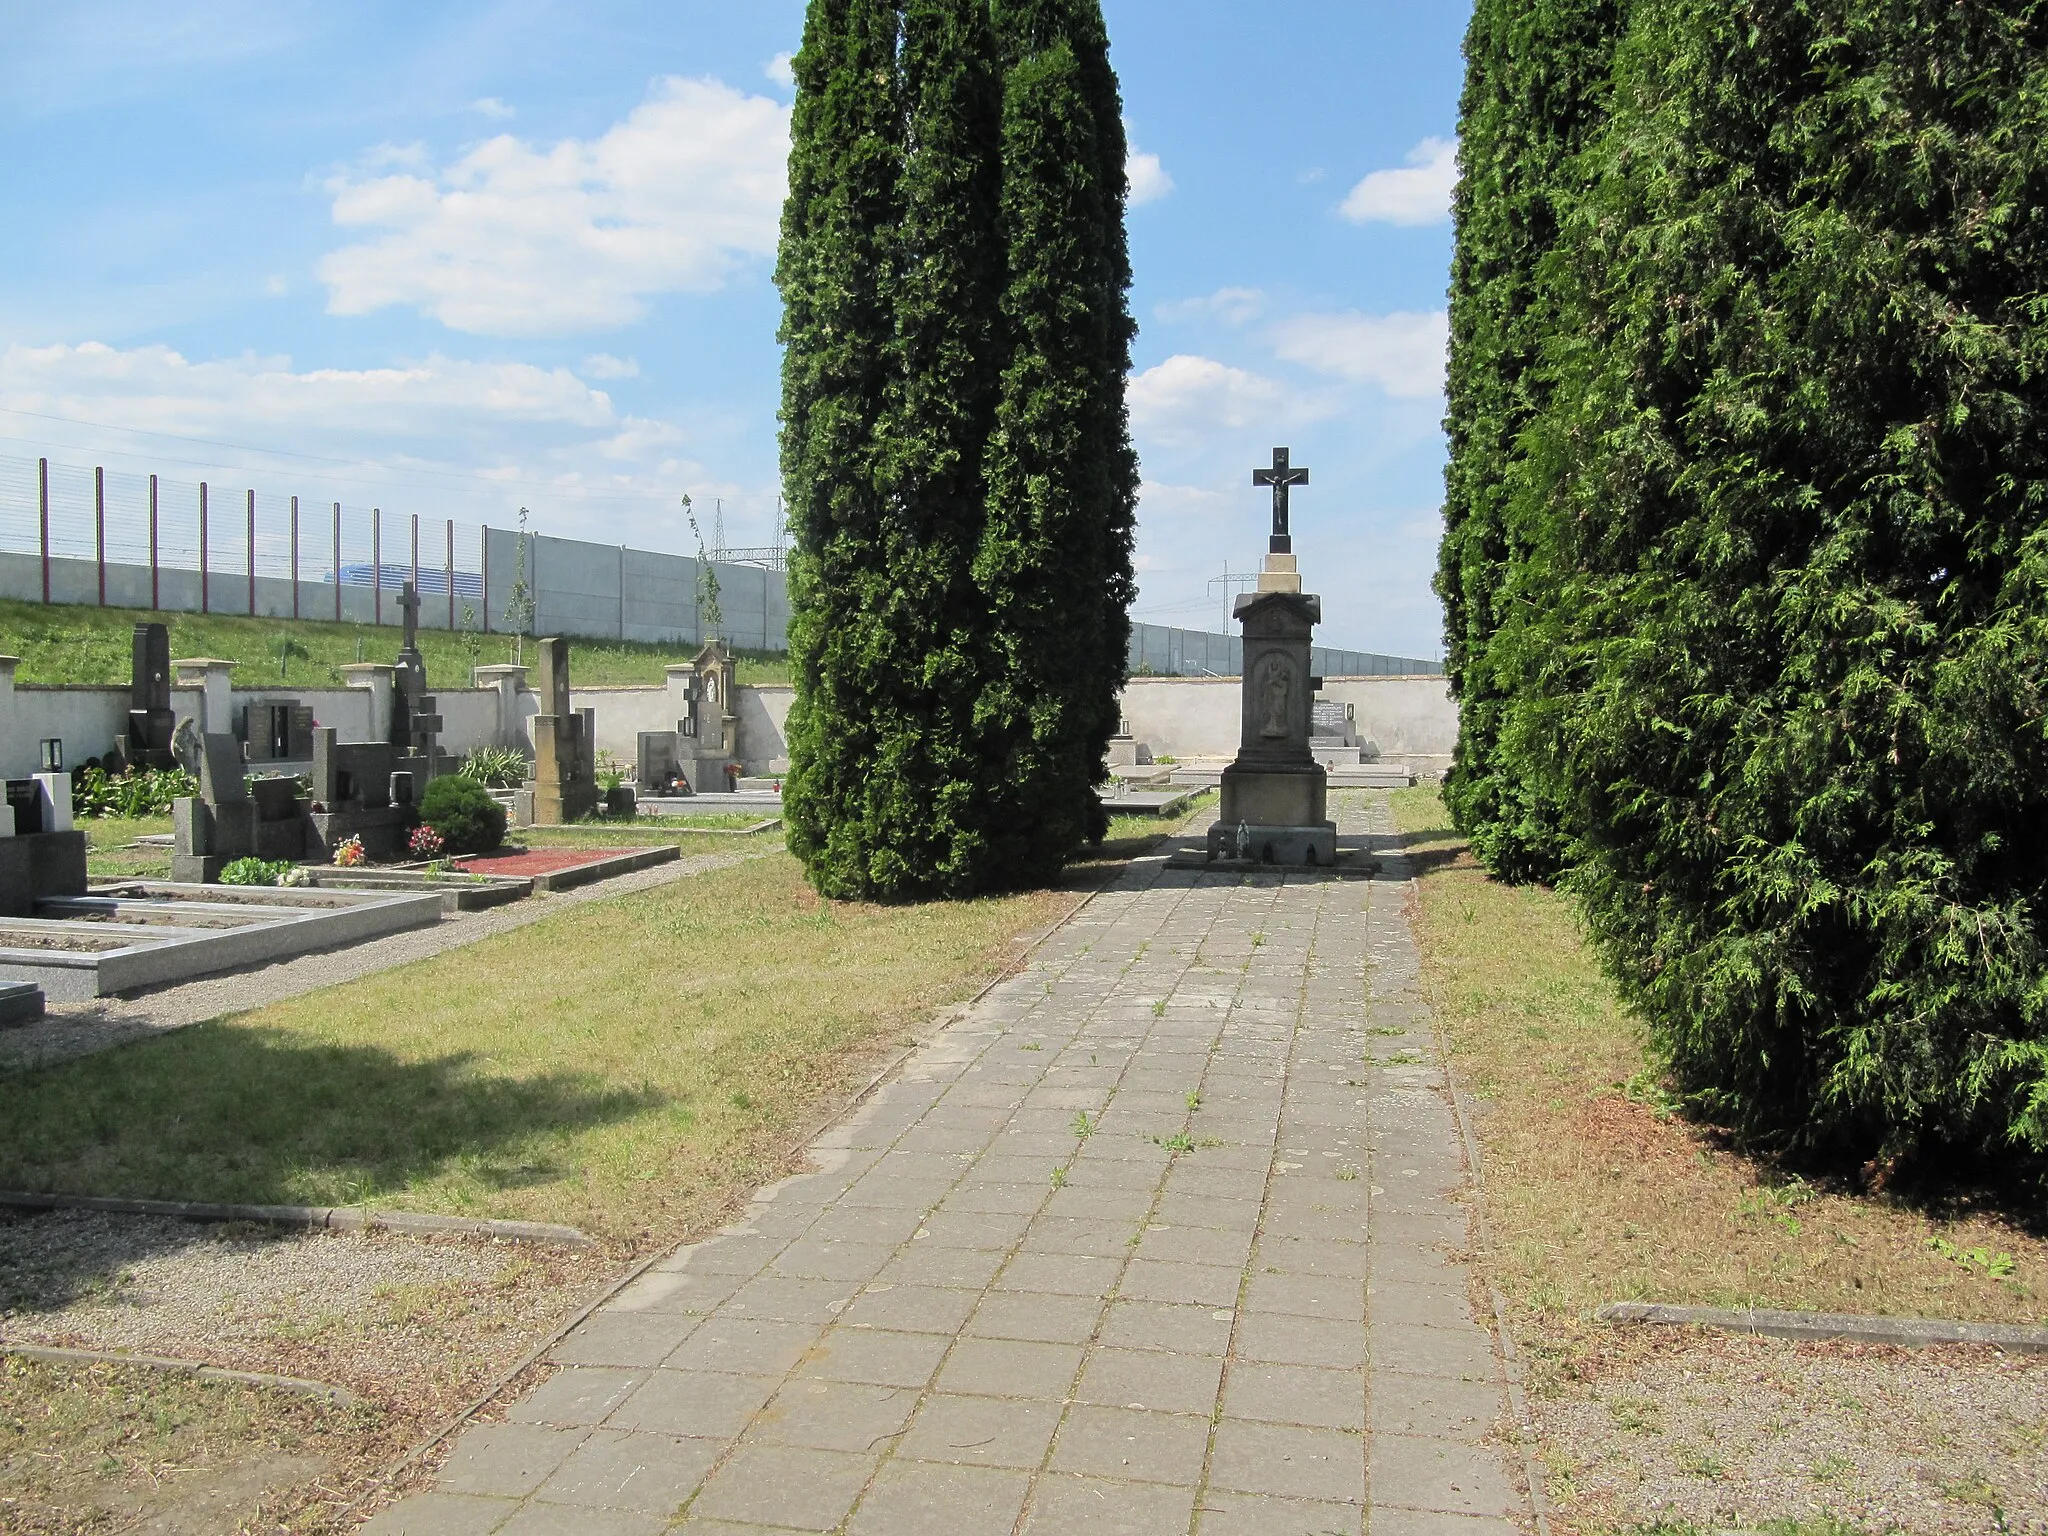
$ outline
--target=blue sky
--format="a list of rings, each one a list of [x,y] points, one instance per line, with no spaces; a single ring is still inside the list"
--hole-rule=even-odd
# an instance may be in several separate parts
[[[232,471],[265,490],[505,525],[523,503],[547,533],[691,551],[675,498],[724,499],[729,543],[769,542],[775,505],[778,301],[769,277],[791,92],[780,63],[801,34],[801,0],[350,4],[0,0],[10,46],[1,55],[0,454],[197,476]],[[1134,432],[1144,465],[1138,617],[1214,630],[1226,609],[1216,575],[1253,566],[1263,548],[1265,501],[1249,475],[1283,441],[1314,478],[1296,498],[1295,539],[1309,588],[1324,594],[1326,644],[1438,656],[1441,620],[1429,587],[1441,496],[1443,299],[1450,244],[1446,213],[1466,5],[1343,0],[1106,0],[1134,152]]]

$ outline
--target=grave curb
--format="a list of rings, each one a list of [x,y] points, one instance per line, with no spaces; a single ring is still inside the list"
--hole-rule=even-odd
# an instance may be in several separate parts
[[[1862,1342],[1907,1347],[1924,1347],[1949,1344],[1981,1345],[2024,1353],[2048,1353],[2048,1328],[1930,1319],[1623,1302],[1604,1305],[1595,1314],[1597,1321],[1613,1325],[1646,1324],[1688,1326],[1793,1340]]]
[[[0,1342],[0,1356],[10,1356],[57,1364],[109,1364],[140,1367],[191,1376],[203,1380],[261,1386],[324,1401],[335,1407],[352,1407],[358,1399],[347,1389],[303,1378],[235,1370],[169,1357]]]
[[[532,1244],[595,1248],[596,1241],[576,1228],[541,1223],[455,1217],[421,1213],[332,1208],[199,1202],[178,1202],[0,1190],[0,1207],[33,1210],[75,1209],[114,1214],[161,1217],[202,1222],[249,1222],[332,1231],[384,1230],[415,1235],[463,1235]]]

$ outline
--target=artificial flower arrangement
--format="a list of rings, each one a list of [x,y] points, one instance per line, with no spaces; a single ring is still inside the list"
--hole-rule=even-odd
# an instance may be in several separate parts
[[[410,853],[417,859],[433,860],[440,857],[445,851],[445,841],[441,834],[431,826],[423,824],[412,830],[409,840]]]
[[[366,861],[366,854],[360,836],[351,836],[335,848],[333,859],[334,866],[345,868],[353,868],[363,865]]]

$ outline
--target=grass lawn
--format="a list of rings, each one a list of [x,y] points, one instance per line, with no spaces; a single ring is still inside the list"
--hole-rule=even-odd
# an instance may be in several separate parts
[[[1524,1333],[1554,1356],[1583,1332],[1597,1306],[1620,1299],[2038,1323],[2048,1302],[2048,1244],[1960,1194],[1941,1210],[1860,1192],[1843,1182],[1808,1180],[1741,1155],[1717,1135],[1669,1114],[1646,1061],[1644,1029],[1621,1007],[1582,939],[1568,900],[1552,891],[1496,884],[1469,856],[1432,788],[1394,792],[1395,817],[1422,865],[1419,913],[1426,985],[1462,1084],[1477,1098],[1495,1250],[1489,1261]]]
[[[1058,920],[1110,865],[1182,823],[1120,817],[1109,842],[1062,887],[970,902],[891,907],[822,902],[807,888],[796,861],[781,851],[613,901],[591,903],[425,962],[92,1057],[0,1076],[0,1187],[151,1197],[303,1204],[358,1204],[570,1223],[632,1248],[675,1239],[782,1169],[790,1139],[945,1004],[965,998],[1016,959],[1016,938]],[[752,840],[699,838],[729,851]]]
[[[130,681],[132,629],[137,622],[158,621],[168,624],[171,657],[217,657],[240,662],[236,681],[243,686],[277,683],[320,688],[342,686],[341,666],[359,661],[391,662],[400,644],[395,605],[387,610],[394,622],[384,626],[304,620],[258,619],[0,600],[0,652],[22,658],[16,677],[22,683],[125,685]],[[665,666],[691,660],[698,646],[604,641],[575,638],[571,650],[571,675],[578,686],[662,685]],[[512,661],[513,644],[509,637],[422,629],[418,637],[431,682],[442,687],[468,686],[471,667]],[[738,651],[738,679],[742,685],[787,683],[788,658],[778,654]],[[535,652],[530,639],[525,648],[526,664],[534,665]]]
[[[95,880],[123,878],[169,879],[172,849],[167,846],[130,848],[135,839],[147,835],[169,835],[173,829],[170,815],[135,818],[79,818],[74,825],[88,835],[88,876]]]

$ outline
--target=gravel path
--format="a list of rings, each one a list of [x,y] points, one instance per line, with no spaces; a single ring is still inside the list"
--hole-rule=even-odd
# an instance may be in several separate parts
[[[1749,1530],[1777,1520],[1839,1520],[1860,1529],[1938,1536],[2048,1532],[2048,1361],[1978,1348],[1895,1349],[1702,1334],[1682,1334],[1641,1344],[1541,1411],[1561,1514],[1582,1529],[1638,1529],[1656,1522]]]
[[[0,1340],[148,1354],[329,1382],[410,1415],[447,1413],[586,1298],[617,1262],[592,1251],[529,1248],[466,1238],[424,1238],[388,1233],[313,1233],[64,1210],[0,1222]]]
[[[352,947],[302,955],[266,965],[221,973],[127,997],[105,997],[85,1003],[52,1006],[45,1022],[0,1032],[0,1070],[38,1066],[104,1050],[125,1042],[273,1003],[428,958],[497,934],[523,928],[567,907],[624,896],[768,854],[765,849],[741,853],[695,855],[558,894],[541,894],[501,907],[443,917],[435,926],[389,935]]]

